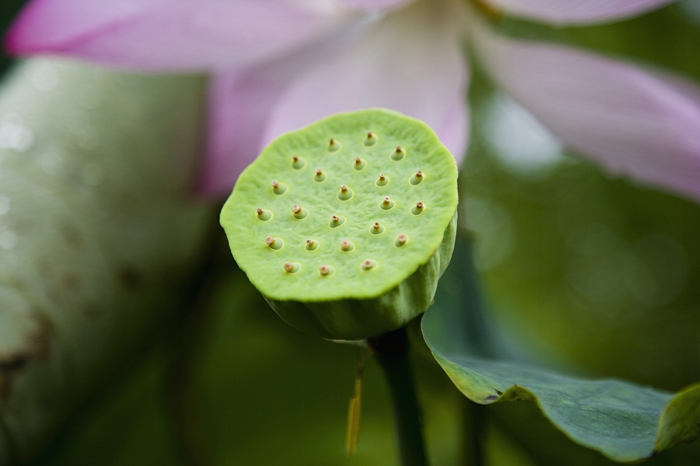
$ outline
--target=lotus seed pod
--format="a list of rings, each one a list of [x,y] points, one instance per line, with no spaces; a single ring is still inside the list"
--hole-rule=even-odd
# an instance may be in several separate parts
[[[277,313],[293,327],[332,339],[357,340],[380,335],[403,326],[428,308],[432,302],[438,281],[451,257],[456,229],[457,193],[457,167],[453,156],[424,123],[389,110],[373,109],[331,116],[298,131],[287,133],[274,140],[241,175],[221,214],[221,222],[227,234],[234,258]]]

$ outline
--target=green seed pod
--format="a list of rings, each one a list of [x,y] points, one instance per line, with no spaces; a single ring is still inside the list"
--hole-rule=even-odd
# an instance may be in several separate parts
[[[426,124],[393,111],[373,109],[330,116],[301,130],[285,134],[273,141],[241,175],[221,214],[221,222],[227,234],[234,258],[280,317],[296,328],[334,339],[366,339],[401,327],[431,306],[438,281],[451,257],[456,229],[457,195],[457,167],[453,156]],[[284,186],[284,190],[269,187]]]

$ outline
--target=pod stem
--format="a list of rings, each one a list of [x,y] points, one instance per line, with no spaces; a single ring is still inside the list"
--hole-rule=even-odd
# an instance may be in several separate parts
[[[422,421],[408,354],[408,340],[405,328],[402,328],[368,340],[370,346],[386,377],[391,395],[396,433],[399,442],[400,462],[401,466],[428,466],[427,462],[422,431]]]

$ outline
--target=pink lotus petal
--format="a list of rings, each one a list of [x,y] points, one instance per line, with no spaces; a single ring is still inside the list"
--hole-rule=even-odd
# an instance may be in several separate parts
[[[340,14],[340,10],[320,1],[314,10],[306,3],[283,0],[108,0],[34,0],[24,9],[6,37],[6,47],[11,54],[51,53],[74,56],[112,65],[135,69],[165,71],[200,70],[215,68],[233,68],[257,63],[290,51],[332,31],[344,22],[352,19],[352,15]]]
[[[339,3],[346,8],[356,10],[373,11],[386,10],[405,5],[416,0],[338,0]]]
[[[629,64],[564,47],[531,42],[521,42],[497,37],[490,31],[480,26],[474,30],[474,45],[484,65],[499,84],[555,133],[569,147],[599,162],[612,172],[630,175],[641,181],[657,185],[700,200],[700,102],[691,97],[698,94],[697,88],[681,87],[680,82],[671,82]]]
[[[668,4],[677,0],[483,0],[497,9],[502,9],[506,13],[560,25],[573,24],[596,23],[618,20],[635,16]]]
[[[460,47],[460,23],[462,11],[457,9],[459,5],[446,0],[433,0],[429,2],[419,2],[391,14],[368,26],[362,40],[343,54],[332,55],[296,82],[275,109],[266,130],[264,139],[267,143],[279,134],[302,127],[316,120],[334,113],[372,107],[390,108],[423,120],[432,127],[459,161],[463,157],[468,131],[465,91],[467,74]]]
[[[260,66],[249,68],[243,71],[216,73],[210,82],[207,149],[196,188],[197,193],[206,197],[229,195],[241,171],[258,155],[264,146],[263,136],[270,114],[287,89],[304,73],[328,57],[339,54],[364,31],[366,24],[354,24],[347,28],[339,30],[328,40]]]

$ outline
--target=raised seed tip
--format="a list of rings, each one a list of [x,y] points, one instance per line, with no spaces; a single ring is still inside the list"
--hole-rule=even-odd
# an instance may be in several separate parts
[[[259,208],[257,208],[256,211],[257,215],[260,216],[264,215],[264,213],[263,209]]]
[[[386,177],[382,172],[379,176],[379,180],[381,181],[385,181],[386,179]]]
[[[265,240],[266,245],[270,247],[274,246],[275,242],[275,241],[274,237],[270,236],[267,236]]]
[[[292,160],[293,160],[294,163],[298,163],[299,161],[299,157],[297,156],[293,156]]]
[[[321,276],[327,276],[331,274],[332,273],[332,269],[331,267],[326,265],[323,265],[319,267],[319,272]]]
[[[391,155],[392,160],[397,161],[402,160],[405,154],[405,153],[404,149],[400,146],[396,146],[395,150]]]
[[[342,240],[340,244],[340,249],[343,251],[349,251],[353,249],[353,247],[352,243],[346,240]]]
[[[314,250],[318,247],[318,243],[314,240],[310,239],[307,239],[306,242],[306,249],[309,250]]]
[[[283,267],[284,267],[285,272],[289,273],[293,273],[296,272],[297,268],[296,265],[290,262],[286,262]]]
[[[366,134],[367,139],[370,139],[374,137],[373,133],[371,132],[367,132],[367,136]]]
[[[398,247],[400,247],[407,243],[408,238],[406,234],[399,234],[396,239],[395,244]]]
[[[338,216],[334,215],[331,217],[331,221],[334,223],[338,223],[340,219]]]
[[[321,168],[317,168],[315,171],[315,175],[318,176],[322,176],[323,174],[323,172]]]
[[[383,198],[383,204],[388,206],[389,205],[391,204],[391,201],[389,197],[388,196]]]
[[[401,146],[396,146],[395,153],[399,153],[403,152],[403,148],[402,150]]]
[[[343,194],[344,192],[344,194],[348,192],[348,188],[347,185],[341,185],[340,189]]]
[[[271,184],[271,185],[274,189],[278,189],[280,186],[279,182],[277,180],[273,180]]]
[[[373,261],[369,259],[367,259],[363,261],[362,265],[362,269],[366,271],[367,270],[369,270],[375,267],[376,263]]]
[[[381,228],[381,224],[380,226],[379,222],[375,222],[373,226],[374,231],[375,230],[380,230]]]
[[[295,204],[292,208],[292,210],[293,214],[297,215],[301,213],[302,212],[302,208],[298,205]]]
[[[418,178],[422,178],[423,174],[421,170],[418,170],[415,175]]]
[[[422,202],[418,202],[416,205],[416,208],[419,210],[423,209],[424,206]]]
[[[358,166],[362,165],[362,159],[359,157],[357,157],[353,160],[355,160],[355,165]]]
[[[336,151],[340,148],[340,144],[334,139],[332,137],[329,141],[328,146],[328,150],[331,151]]]

